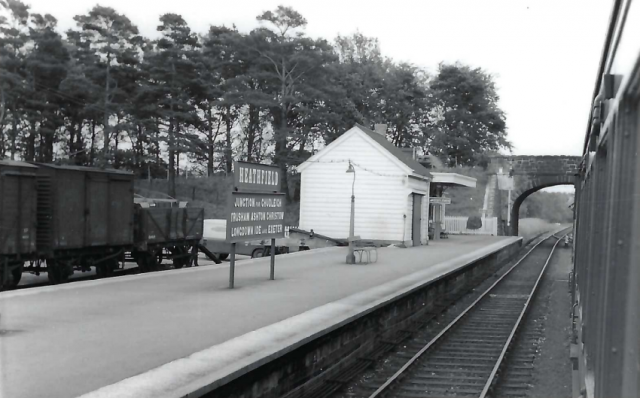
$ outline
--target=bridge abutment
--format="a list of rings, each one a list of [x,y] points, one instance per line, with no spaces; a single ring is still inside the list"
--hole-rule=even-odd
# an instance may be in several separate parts
[[[513,189],[511,193],[511,204],[508,198],[508,191],[499,189],[499,184],[495,183],[495,203],[492,216],[497,217],[499,225],[499,234],[517,236],[519,232],[519,212],[521,205],[528,196],[541,189],[548,187],[560,185],[574,185],[579,171],[579,165],[581,160],[580,156],[496,156],[491,158],[489,173],[497,175],[510,176],[513,180]]]

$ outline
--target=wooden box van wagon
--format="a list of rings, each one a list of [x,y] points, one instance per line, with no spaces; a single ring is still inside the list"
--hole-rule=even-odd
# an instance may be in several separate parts
[[[0,161],[0,288],[13,288],[20,282],[22,272],[47,272],[49,280],[53,284],[66,282],[75,270],[86,271],[94,267],[98,276],[110,276],[124,261],[127,252],[135,259],[142,271],[155,270],[163,252],[179,268],[192,263],[197,255],[197,247],[202,236],[204,213],[203,209],[189,207],[176,201],[176,206],[154,206],[153,202],[134,198],[134,177],[132,173],[118,170],[7,161]]]

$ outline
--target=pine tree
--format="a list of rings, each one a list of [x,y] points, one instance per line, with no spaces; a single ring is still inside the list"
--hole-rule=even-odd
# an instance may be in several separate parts
[[[118,124],[111,126],[110,121],[114,114],[118,120],[117,113],[122,104],[117,102],[119,85],[118,72],[119,65],[117,61],[127,56],[127,53],[135,53],[141,42],[137,27],[125,16],[116,12],[113,8],[97,5],[87,14],[73,17],[81,31],[71,36],[77,40],[76,46],[85,48],[95,53],[96,57],[87,57],[86,73],[96,85],[102,86],[101,101],[95,105],[100,108],[102,114],[103,138],[102,158],[101,163],[105,165],[112,160],[110,145],[113,133],[118,133],[119,129]]]
[[[23,121],[24,102],[26,90],[25,73],[28,38],[29,6],[17,0],[2,0],[0,6],[8,12],[8,18],[0,19],[0,95],[3,102],[3,118],[0,128],[2,140],[0,148],[1,152],[0,156],[4,156],[7,149],[10,153],[11,159],[15,159],[20,150],[19,145]]]
[[[195,135],[189,132],[188,126],[197,127],[200,121],[196,113],[193,99],[195,95],[198,78],[197,62],[199,42],[198,38],[190,29],[182,17],[176,14],[164,14],[160,18],[158,29],[162,36],[155,44],[155,49],[145,55],[145,61],[148,62],[150,84],[149,89],[158,100],[158,117],[166,128],[166,142],[168,149],[169,195],[175,197],[176,157],[181,153],[194,151],[193,144],[197,142]]]
[[[59,140],[58,133],[64,125],[64,117],[60,109],[64,99],[59,90],[60,83],[66,78],[70,57],[61,37],[56,31],[57,20],[51,15],[32,14],[29,38],[32,48],[27,57],[25,67],[27,88],[26,92],[25,117],[29,133],[23,148],[25,160],[30,161],[51,162],[54,158],[54,145]]]

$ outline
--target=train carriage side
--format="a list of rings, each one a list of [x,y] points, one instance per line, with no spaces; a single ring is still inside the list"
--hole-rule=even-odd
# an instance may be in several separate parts
[[[37,167],[23,162],[4,160],[0,160],[0,289],[14,287],[20,282],[24,262],[33,258],[36,252],[36,212],[37,196],[35,183]]]
[[[576,217],[574,247],[573,306],[574,331],[571,351],[574,368],[574,395],[587,398],[640,397],[640,155],[640,47],[640,1],[615,1],[601,60],[585,139],[580,181],[576,190]]]

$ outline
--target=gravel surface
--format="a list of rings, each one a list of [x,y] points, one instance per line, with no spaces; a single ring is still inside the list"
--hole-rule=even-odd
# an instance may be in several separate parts
[[[514,346],[507,359],[507,370],[501,378],[494,397],[563,398],[571,398],[571,381],[572,373],[569,348],[571,329],[569,314],[570,310],[570,293],[568,279],[571,266],[571,252],[560,243],[557,248],[544,276],[525,323],[519,333]]]
[[[572,394],[571,387],[572,368],[570,358],[570,347],[571,325],[569,316],[571,308],[571,298],[568,280],[571,267],[571,251],[560,244],[545,276],[538,296],[534,305],[534,311],[532,319],[539,318],[543,319],[544,324],[543,333],[544,337],[540,345],[538,356],[535,361],[533,387],[529,392],[528,396],[538,398],[570,398]]]

